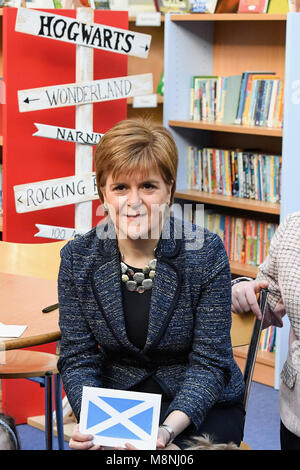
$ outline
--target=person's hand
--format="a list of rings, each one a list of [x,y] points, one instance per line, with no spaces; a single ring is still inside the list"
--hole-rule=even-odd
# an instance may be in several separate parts
[[[169,436],[167,429],[159,428],[158,433],[157,441],[156,445],[156,449],[159,450],[165,449],[165,443],[168,442]],[[130,443],[126,443],[125,446],[126,447],[115,447],[115,450],[140,450],[138,449]]]
[[[69,444],[70,448],[76,450],[102,450],[103,448],[102,446],[98,445],[94,445],[93,440],[93,435],[79,433],[79,426],[80,425],[76,424],[73,431],[71,439],[70,438]]]
[[[262,288],[268,288],[268,281],[253,281],[245,281],[235,284],[232,288],[232,311],[235,313],[242,313],[252,311],[259,320],[262,318],[261,312],[257,300],[257,295]]]

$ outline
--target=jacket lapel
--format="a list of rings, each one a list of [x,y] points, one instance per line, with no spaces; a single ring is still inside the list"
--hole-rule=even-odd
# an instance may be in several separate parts
[[[153,284],[151,299],[151,304],[149,316],[149,321],[147,338],[143,353],[146,353],[157,345],[163,336],[173,314],[179,292],[180,284],[180,271],[166,259],[160,258],[162,259],[158,259],[154,283]]]

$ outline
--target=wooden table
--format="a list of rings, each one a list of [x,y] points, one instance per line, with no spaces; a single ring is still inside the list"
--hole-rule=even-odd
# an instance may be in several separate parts
[[[6,350],[29,347],[48,343],[56,341],[60,339],[60,332],[58,324],[58,319],[59,311],[57,309],[49,313],[42,313],[43,308],[58,302],[57,289],[57,282],[50,280],[11,274],[4,273],[0,272],[0,321],[5,324],[22,325],[27,325],[27,328],[19,338],[4,338],[0,337],[0,342],[5,345]]]

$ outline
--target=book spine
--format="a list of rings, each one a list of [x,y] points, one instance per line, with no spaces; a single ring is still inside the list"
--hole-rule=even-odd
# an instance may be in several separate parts
[[[265,127],[266,125],[267,119],[269,112],[270,105],[271,93],[273,85],[273,80],[266,80],[266,87],[262,110],[260,118],[260,126]]]
[[[246,93],[246,87],[247,83],[248,75],[247,73],[243,73],[242,76],[242,78],[240,90],[239,101],[237,115],[235,121],[236,124],[242,124],[242,117],[244,106],[245,97]]]
[[[245,100],[245,102],[242,117],[242,125],[246,125],[248,124],[248,120],[250,104],[252,91],[252,77],[251,74],[248,78],[246,89]]]

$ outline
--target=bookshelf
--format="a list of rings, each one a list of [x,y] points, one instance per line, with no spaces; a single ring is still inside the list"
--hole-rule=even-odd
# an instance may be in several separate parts
[[[204,204],[208,208],[217,208],[219,212],[230,211],[238,217],[254,218],[279,224],[280,218],[291,212],[286,203],[278,204],[213,194],[195,190],[187,189],[187,149],[189,145],[199,147],[240,148],[245,149],[254,148],[266,153],[282,154],[282,172],[286,174],[287,158],[283,151],[284,129],[221,124],[189,121],[190,85],[190,78],[195,75],[227,75],[241,74],[247,70],[265,70],[274,71],[281,79],[285,79],[286,39],[287,20],[289,15],[249,14],[191,14],[174,15],[170,14],[165,16],[165,90],[163,123],[172,133],[177,143],[179,154],[179,164],[176,197],[181,200],[186,200]],[[280,339],[275,353],[259,352],[256,369],[260,369],[258,381],[277,387],[279,383],[280,363],[284,355],[284,347],[280,351]],[[257,267],[231,261],[231,275],[256,277]],[[235,352],[238,362],[244,361],[246,352],[242,349]],[[287,197],[282,196],[285,202]],[[285,341],[286,331],[283,336]]]
[[[216,123],[199,122],[195,121],[187,120],[174,120],[170,119],[169,122],[169,126],[178,127],[211,131],[218,132],[234,133],[256,135],[282,138],[282,129],[272,128],[266,128],[250,126],[231,124],[233,125],[224,125]]]
[[[256,213],[276,215],[277,217],[280,213],[280,206],[279,204],[253,200],[231,196],[226,196],[214,194],[209,193],[192,189],[181,190],[176,190],[176,196],[177,198],[201,203],[233,208],[245,211],[250,211]]]

